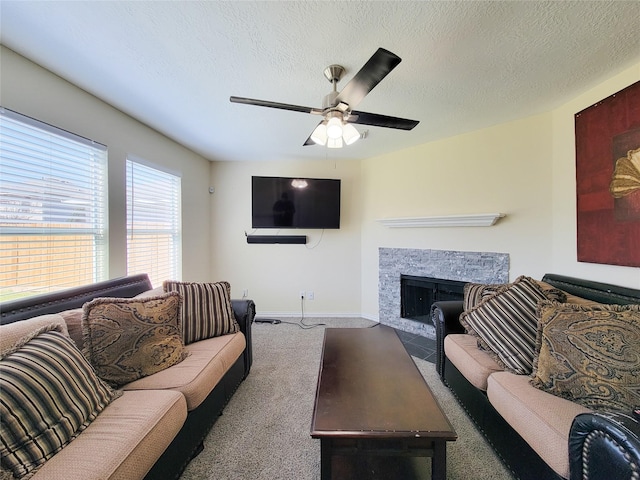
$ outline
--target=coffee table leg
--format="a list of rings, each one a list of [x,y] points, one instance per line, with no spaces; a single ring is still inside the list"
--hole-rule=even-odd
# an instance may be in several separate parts
[[[332,473],[331,470],[332,457],[331,452],[331,439],[321,439],[321,480],[331,480]]]
[[[432,480],[446,480],[446,441],[434,441],[434,454],[432,460]]]

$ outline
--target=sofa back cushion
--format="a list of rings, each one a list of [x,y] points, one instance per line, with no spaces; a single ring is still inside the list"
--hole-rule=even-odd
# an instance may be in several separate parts
[[[84,430],[111,401],[119,395],[98,378],[92,368],[71,340],[61,332],[59,326],[51,325],[32,332],[32,337],[25,337],[22,343],[17,343],[11,350],[0,353],[0,423],[3,441],[0,445],[0,452],[3,467],[10,469],[15,477],[19,478],[32,472],[54,455]]]
[[[24,338],[28,336],[32,336],[34,331],[39,330],[50,325],[54,324],[58,327],[57,330],[68,336],[68,332],[66,324],[62,316],[58,314],[47,314],[6,324],[0,326],[0,352],[11,350],[19,343],[24,343]]]
[[[185,345],[201,340],[214,337],[238,332],[240,329],[233,312],[230,296],[230,284],[226,282],[204,283],[169,281],[164,281],[163,286],[164,290],[168,292],[174,291],[179,292],[182,298],[181,318],[183,329],[183,338]]]

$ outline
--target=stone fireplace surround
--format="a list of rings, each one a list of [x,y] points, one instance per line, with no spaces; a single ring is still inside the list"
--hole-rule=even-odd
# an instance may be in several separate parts
[[[481,283],[506,283],[509,279],[509,254],[504,253],[436,250],[422,249],[390,248],[380,247],[379,252],[379,322],[397,329],[435,339],[435,330],[433,325],[401,318],[400,279],[401,275],[406,275]]]

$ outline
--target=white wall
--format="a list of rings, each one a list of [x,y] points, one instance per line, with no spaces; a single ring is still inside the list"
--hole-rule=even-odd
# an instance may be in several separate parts
[[[304,302],[304,313],[309,316],[338,315],[360,315],[360,212],[361,208],[360,177],[360,162],[349,161],[335,162],[330,160],[312,161],[300,161],[291,162],[212,162],[211,184],[215,187],[215,193],[211,196],[212,214],[212,238],[213,278],[231,281],[233,298],[241,297],[244,289],[257,305],[258,315],[301,315],[302,311],[299,295],[301,290],[314,292],[315,299]],[[251,175],[270,176],[331,178],[341,179],[341,224],[339,230],[285,229],[261,229],[254,232],[251,228]],[[289,244],[247,244],[244,232],[257,234],[275,234],[308,235],[307,245]]]
[[[104,144],[108,146],[109,196],[109,240],[110,246],[109,277],[126,275],[126,218],[125,161],[128,154],[132,154],[151,162],[182,177],[183,276],[185,280],[208,280],[210,272],[210,225],[208,185],[210,164],[207,160],[180,145],[77,87],[10,50],[2,46],[0,52],[0,102],[2,106]]]

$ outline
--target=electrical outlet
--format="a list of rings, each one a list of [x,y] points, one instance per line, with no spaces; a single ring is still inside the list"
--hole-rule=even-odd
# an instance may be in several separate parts
[[[244,289],[243,292],[243,298],[247,298],[248,296],[248,289]]]
[[[311,301],[312,300],[314,300],[314,292],[312,291],[308,291],[307,294],[306,298]]]
[[[305,296],[305,291],[301,290],[299,294],[299,297],[302,299],[304,299],[306,295]]]

